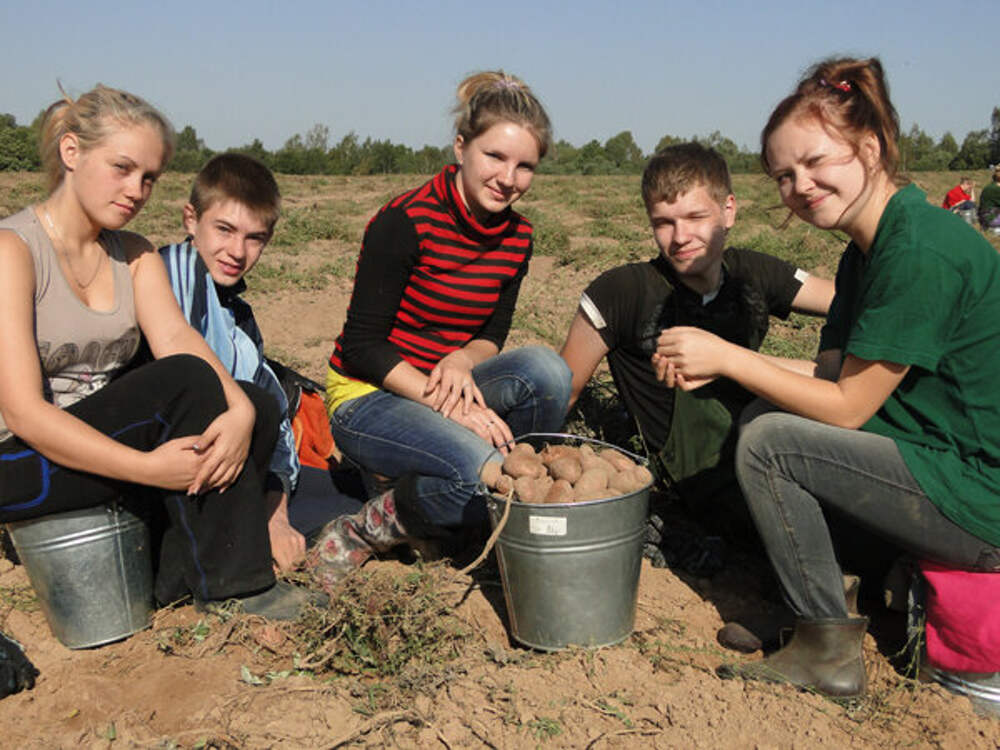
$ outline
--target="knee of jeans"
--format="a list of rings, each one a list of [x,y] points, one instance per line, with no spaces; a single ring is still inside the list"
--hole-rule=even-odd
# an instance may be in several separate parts
[[[782,418],[788,415],[780,412],[760,414],[749,421],[741,425],[735,453],[735,467],[738,478],[743,482],[746,473],[755,464],[766,461],[766,456],[776,430],[781,430]]]
[[[563,405],[564,409],[568,402],[571,391],[572,372],[565,360],[550,348],[543,346],[524,347],[529,364],[525,377],[529,378],[534,389],[542,397]]]

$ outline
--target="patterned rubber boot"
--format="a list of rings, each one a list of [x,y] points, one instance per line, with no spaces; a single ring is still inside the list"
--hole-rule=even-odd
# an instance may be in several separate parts
[[[329,590],[336,586],[349,572],[359,567],[375,554],[385,552],[400,544],[409,541],[397,515],[392,490],[368,501],[357,513],[338,517],[324,527],[308,557],[307,566],[325,589]]]

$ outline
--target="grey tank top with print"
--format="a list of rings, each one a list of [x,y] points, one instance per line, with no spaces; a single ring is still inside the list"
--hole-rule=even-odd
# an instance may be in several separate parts
[[[29,207],[14,215],[0,221],[0,230],[12,230],[27,244],[33,260],[35,277],[35,331],[38,354],[42,372],[42,385],[45,398],[60,408],[66,408],[103,387],[132,359],[138,349],[140,338],[136,317],[131,276],[118,232],[102,231],[99,241],[109,253],[114,281],[114,305],[109,311],[96,311],[88,307],[74,294],[62,272],[53,245],[33,209]],[[0,414],[0,442],[11,436]]]

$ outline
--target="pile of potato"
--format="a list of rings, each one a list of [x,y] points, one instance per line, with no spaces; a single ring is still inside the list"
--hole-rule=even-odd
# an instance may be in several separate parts
[[[539,453],[530,443],[518,443],[510,451],[503,462],[502,473],[495,487],[495,492],[507,496],[513,489],[513,499],[525,503],[571,503],[615,497],[631,493],[648,485],[653,480],[650,471],[619,451],[607,447],[597,451],[586,442],[579,446],[546,444]]]

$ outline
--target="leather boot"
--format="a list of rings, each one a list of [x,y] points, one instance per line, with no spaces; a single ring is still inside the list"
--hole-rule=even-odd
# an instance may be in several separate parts
[[[862,645],[868,622],[866,617],[842,619],[801,619],[796,622],[795,629],[788,645],[760,661],[722,665],[715,671],[723,679],[739,678],[790,684],[834,697],[854,697],[865,693],[866,677],[862,653]]]
[[[795,620],[794,613],[787,608],[777,611],[750,613],[741,617],[738,621],[728,621],[717,633],[717,641],[725,648],[751,654],[757,650],[776,648],[783,644],[782,639],[793,628]],[[859,616],[858,601],[860,586],[860,577],[852,574],[843,574],[844,592],[848,617]]]
[[[317,541],[307,557],[307,566],[325,589],[329,590],[341,581],[348,572],[359,567],[376,553],[383,553],[396,546],[410,541],[400,522],[395,506],[392,489],[366,502],[356,514],[341,516],[328,523],[319,534]]]

